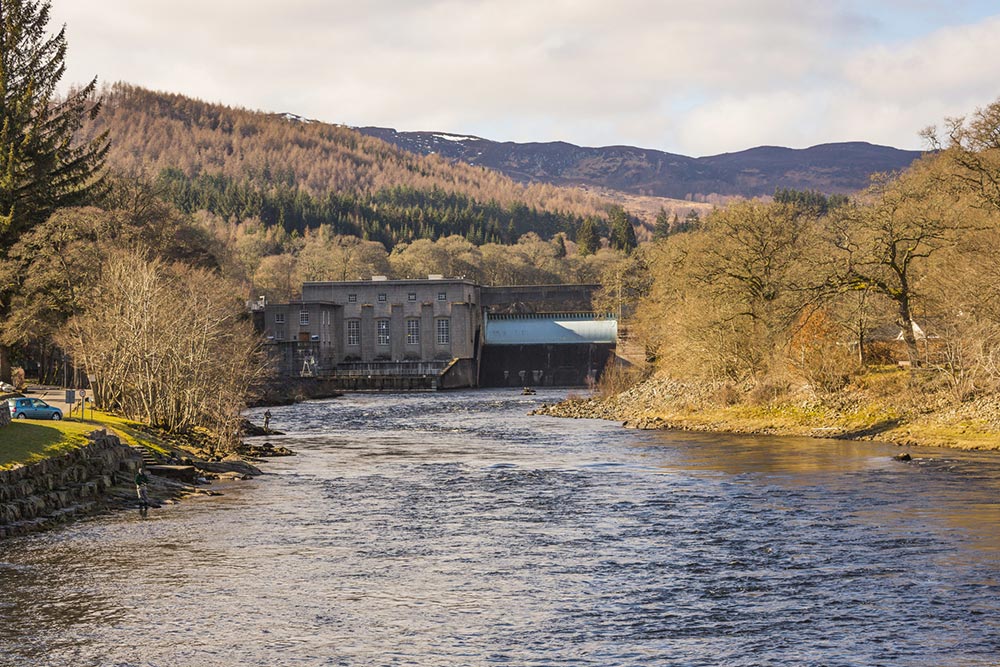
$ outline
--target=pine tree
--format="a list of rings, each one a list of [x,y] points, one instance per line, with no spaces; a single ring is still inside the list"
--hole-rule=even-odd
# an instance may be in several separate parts
[[[65,72],[66,41],[64,28],[54,36],[46,34],[51,2],[38,0],[0,0],[0,260],[5,259],[12,244],[25,232],[44,221],[58,208],[83,204],[101,185],[100,173],[108,147],[105,134],[88,143],[73,144],[74,135],[87,116],[95,117],[100,105],[92,101],[96,80],[60,100],[55,88]],[[6,347],[0,345],[0,380],[10,381],[9,355]],[[8,286],[0,294],[0,317],[8,316],[11,301]]]
[[[609,214],[610,237],[609,241],[612,248],[629,252],[637,246],[637,239],[628,213],[620,206],[615,206],[610,209]]]
[[[692,209],[686,215],[683,222],[679,226],[676,231],[690,231],[696,229],[700,223],[700,217],[696,210]]]
[[[555,236],[553,240],[556,250],[555,257],[559,259],[566,257],[567,252],[564,239],[561,233]]]
[[[104,134],[90,142],[75,145],[72,139],[87,115],[95,116],[100,105],[92,100],[97,78],[60,100],[55,88],[65,72],[66,41],[64,28],[52,37],[45,32],[50,14],[50,1],[0,0],[0,152],[0,253],[4,254],[20,234],[45,220],[56,209],[85,203],[101,184],[100,173],[108,147]]]
[[[665,209],[661,207],[658,212],[655,219],[653,234],[654,240],[661,240],[667,238],[671,232],[671,224],[670,219]]]
[[[577,254],[583,256],[594,254],[597,250],[599,245],[599,239],[595,222],[593,218],[588,216],[583,221],[577,231],[576,237],[577,249]]]

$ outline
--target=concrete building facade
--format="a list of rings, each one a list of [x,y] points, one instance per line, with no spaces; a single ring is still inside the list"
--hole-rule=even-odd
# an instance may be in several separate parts
[[[425,280],[392,280],[376,277],[369,281],[311,282],[303,284],[302,299],[284,304],[266,304],[263,309],[262,327],[266,345],[282,376],[368,376],[384,374],[425,376],[437,373],[453,360],[468,360],[467,367],[476,359],[482,333],[482,316],[479,304],[479,286],[470,281],[432,276]],[[474,374],[470,369],[464,375]]]
[[[416,361],[444,361],[456,358],[471,358],[475,356],[478,332],[482,329],[478,303],[478,286],[471,281],[433,277],[426,280],[386,280],[377,278],[370,281],[320,282],[303,283],[302,303],[331,305],[338,312],[334,317],[337,362]]]
[[[431,276],[422,280],[390,280],[377,276],[368,281],[304,282],[301,299],[285,304],[264,304],[261,326],[270,355],[282,376],[334,378],[344,389],[425,389],[484,385],[494,386],[582,384],[600,372],[614,343],[614,323],[604,316],[586,312],[596,285],[484,287],[466,279]],[[488,321],[493,323],[496,342],[489,340]],[[522,329],[533,334],[526,340]]]

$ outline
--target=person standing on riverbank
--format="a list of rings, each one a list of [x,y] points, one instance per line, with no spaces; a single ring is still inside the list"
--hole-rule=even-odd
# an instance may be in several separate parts
[[[137,497],[138,497],[140,504],[144,508],[149,506],[147,487],[149,479],[145,472],[144,468],[140,467],[137,472],[134,479],[136,486]]]
[[[269,426],[272,414],[269,410],[265,410],[263,417],[263,427],[265,431],[269,431]]]

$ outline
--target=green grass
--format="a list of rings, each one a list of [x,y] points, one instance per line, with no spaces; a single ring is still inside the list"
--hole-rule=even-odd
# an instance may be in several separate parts
[[[126,419],[122,417],[112,415],[96,410],[91,412],[88,408],[87,416],[94,415],[91,422],[99,427],[105,427],[117,434],[124,443],[133,446],[142,446],[162,454],[168,453],[170,449],[146,429],[143,424]]]
[[[87,434],[105,428],[119,436],[123,443],[132,446],[142,446],[159,453],[165,453],[170,450],[154,436],[143,429],[143,425],[123,418],[88,409],[86,422],[77,418],[58,421],[14,420],[10,426],[0,430],[0,469],[9,468],[17,464],[27,464],[63,454],[88,444]]]
[[[52,421],[14,420],[12,424],[0,431],[0,469],[9,468],[16,464],[26,464],[66,453],[87,444],[87,435],[100,427],[94,424],[71,421]]]

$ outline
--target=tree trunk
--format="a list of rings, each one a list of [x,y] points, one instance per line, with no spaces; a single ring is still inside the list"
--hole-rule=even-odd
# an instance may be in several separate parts
[[[12,373],[9,361],[9,351],[6,346],[0,345],[0,381],[10,383],[12,380]]]
[[[906,346],[908,356],[911,368],[915,368],[920,366],[920,358],[914,332],[914,324],[909,305],[908,298],[904,297],[899,300],[899,305],[900,325],[902,329],[901,335]]]

